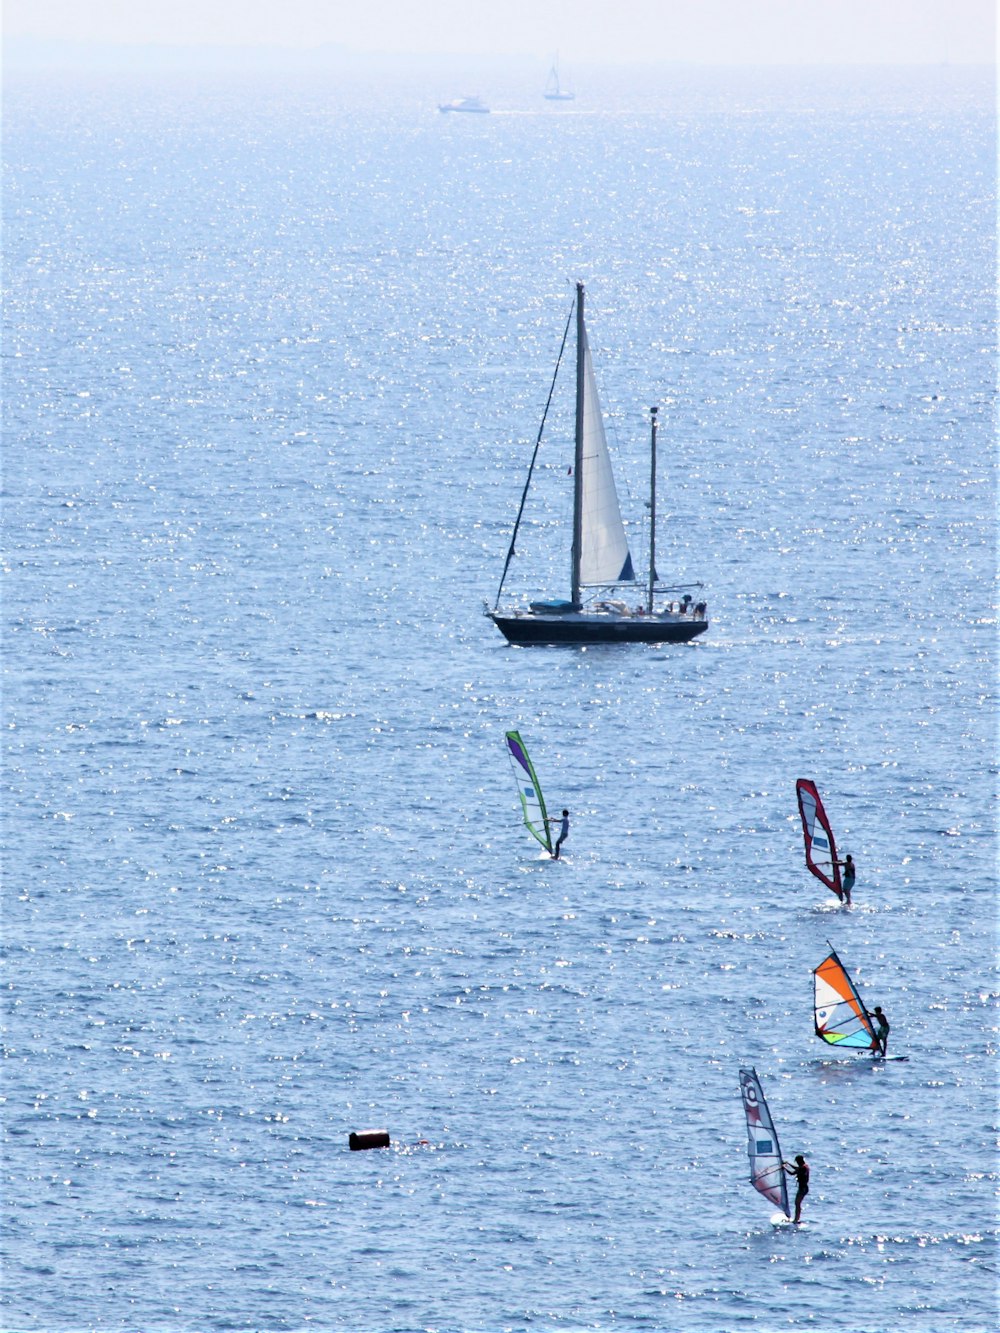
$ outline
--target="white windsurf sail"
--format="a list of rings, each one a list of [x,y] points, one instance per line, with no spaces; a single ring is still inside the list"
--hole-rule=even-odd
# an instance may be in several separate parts
[[[750,1180],[755,1189],[781,1208],[786,1217],[791,1217],[786,1178],[776,1131],[755,1069],[740,1068],[739,1075],[748,1136],[748,1153],[750,1161]]]
[[[833,831],[814,782],[806,779],[797,779],[796,792],[804,836],[806,865],[808,869],[840,898],[844,896]]]
[[[876,1033],[873,1021],[850,976],[835,951],[831,947],[831,952],[814,971],[814,1023],[816,1035],[829,1044],[850,1049],[861,1049],[885,1054]]]
[[[517,731],[509,731],[504,735],[512,768],[514,772],[525,824],[534,837],[552,854],[553,849],[543,794],[527,751]]]

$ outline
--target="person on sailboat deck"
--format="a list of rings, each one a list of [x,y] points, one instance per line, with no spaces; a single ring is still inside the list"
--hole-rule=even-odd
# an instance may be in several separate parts
[[[876,1053],[887,1054],[887,1041],[890,1029],[889,1021],[880,1006],[876,1005],[872,1016],[875,1020],[876,1028],[875,1039],[872,1044],[872,1048]]]
[[[782,1164],[787,1174],[794,1177],[797,1186],[794,1203],[795,1211],[793,1221],[798,1224],[801,1219],[801,1209],[803,1200],[809,1192],[809,1185],[810,1169],[803,1155],[797,1154],[794,1165],[784,1161]]]
[[[559,859],[561,846],[567,837],[569,830],[569,813],[567,809],[563,809],[562,814],[560,818],[550,817],[545,822],[551,824],[560,823],[560,832],[552,855],[554,859]]]
[[[842,885],[844,900],[847,906],[851,906],[852,892],[855,884],[856,874],[856,867],[851,854],[847,854],[845,860],[837,863],[844,871]]]

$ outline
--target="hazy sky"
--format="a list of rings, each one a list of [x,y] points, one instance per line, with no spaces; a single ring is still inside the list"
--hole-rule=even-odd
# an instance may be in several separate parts
[[[34,38],[123,43],[312,47],[335,42],[361,52],[545,57],[558,49],[564,63],[684,60],[699,63],[988,63],[996,59],[996,0],[4,0],[3,38]]]

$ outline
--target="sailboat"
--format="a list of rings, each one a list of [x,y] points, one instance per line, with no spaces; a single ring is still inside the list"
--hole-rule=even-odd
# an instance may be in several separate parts
[[[602,411],[588,342],[584,314],[584,286],[576,284],[576,403],[570,593],[569,600],[538,601],[501,609],[500,600],[515,546],[547,415],[573,315],[571,310],[536,444],[494,606],[485,612],[511,644],[524,645],[688,642],[708,628],[706,604],[688,593],[665,603],[662,594],[683,592],[681,587],[659,584],[655,568],[657,407],[651,407],[650,538],[648,575],[641,581],[636,576],[623,523],[603,423]],[[629,604],[623,594],[642,599]]]
[[[750,1182],[756,1190],[781,1208],[786,1218],[791,1218],[786,1177],[776,1131],[755,1069],[740,1068],[739,1074],[748,1138],[747,1150],[750,1161]]]
[[[575,92],[563,89],[560,82],[558,63],[557,57],[551,67],[543,95],[546,100],[555,101],[570,101],[575,99]]]

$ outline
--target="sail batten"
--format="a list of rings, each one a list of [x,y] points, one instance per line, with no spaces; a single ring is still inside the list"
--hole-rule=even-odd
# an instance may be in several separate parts
[[[829,1044],[850,1049],[881,1050],[873,1021],[849,974],[833,948],[831,952],[814,971],[814,1024],[816,1035]]]
[[[739,1074],[748,1138],[748,1154],[750,1161],[750,1181],[756,1190],[782,1209],[786,1217],[791,1217],[786,1177],[776,1130],[755,1069],[740,1068]]]
[[[553,850],[544,797],[527,750],[518,732],[510,731],[505,734],[506,746],[515,778],[525,824],[532,834],[551,855]]]
[[[833,830],[821,800],[815,783],[807,779],[797,779],[796,792],[804,839],[806,864],[811,873],[842,899],[844,895]]]

